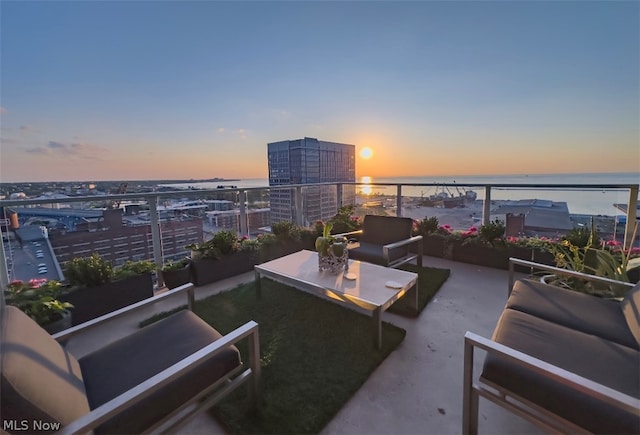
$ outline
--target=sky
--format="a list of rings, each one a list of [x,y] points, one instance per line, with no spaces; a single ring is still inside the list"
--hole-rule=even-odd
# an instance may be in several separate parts
[[[306,137],[355,145],[357,153],[368,147],[371,156],[356,158],[356,175],[373,177],[610,172],[640,172],[640,1],[473,1],[352,2],[82,1],[0,1],[0,182],[39,181],[240,178],[267,178],[267,143]]]

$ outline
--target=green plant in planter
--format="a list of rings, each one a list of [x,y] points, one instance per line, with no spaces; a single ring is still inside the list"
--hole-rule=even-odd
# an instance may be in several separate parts
[[[116,269],[114,271],[113,279],[123,279],[131,276],[142,275],[146,273],[152,273],[156,271],[156,266],[154,262],[149,260],[137,260],[139,261],[127,260],[123,265]]]
[[[259,251],[261,246],[261,242],[258,238],[254,239],[250,239],[250,238],[245,236],[241,239],[240,243],[239,250],[245,252],[257,252]]]
[[[339,208],[336,215],[328,221],[334,226],[332,232],[335,234],[339,234],[358,230],[363,226],[360,218],[354,215],[355,205],[344,205]]]
[[[113,281],[114,275],[113,267],[111,263],[103,258],[98,253],[94,253],[88,257],[78,257],[73,259],[66,263],[65,268],[65,276],[71,287],[81,286],[94,287]]]
[[[601,242],[595,229],[591,229],[589,238],[583,247],[573,244],[569,238],[565,238],[558,243],[550,246],[550,250],[554,255],[556,262],[556,266],[565,269],[625,282],[630,282],[628,272],[635,268],[640,266],[640,260],[632,257],[632,249],[626,252],[614,250]],[[583,282],[578,279],[570,277],[566,278],[556,277],[551,283],[564,287],[608,297],[622,297],[629,288],[616,286]],[[636,224],[632,240],[636,239],[638,228]],[[584,240],[578,239],[578,243]]]
[[[590,224],[592,225],[588,226],[574,228],[561,238],[561,240],[564,240],[570,243],[570,244],[579,248],[583,248],[595,246],[600,243],[600,238],[598,233],[594,226],[593,217]]]
[[[504,222],[503,222],[498,219],[492,221],[487,224],[481,225],[478,231],[478,238],[480,242],[488,244],[495,248],[496,242],[500,242],[503,246],[506,246],[505,238],[505,234],[506,228]]]
[[[300,240],[300,228],[295,225],[289,221],[282,221],[271,224],[271,232],[275,235],[277,239],[282,240],[291,240],[296,241]]]
[[[439,221],[437,216],[430,217],[426,217],[419,221],[415,221],[414,228],[414,235],[420,235],[424,236],[438,233],[440,228]]]
[[[186,257],[176,261],[170,260],[166,262],[165,263],[162,268],[162,272],[169,272],[175,270],[181,269],[185,267],[189,264],[190,260],[190,259]]]
[[[73,308],[72,304],[58,300],[61,288],[61,284],[57,281],[53,280],[49,281],[45,279],[33,279],[28,282],[18,281],[14,281],[10,283],[4,293],[7,304],[15,306],[37,322],[40,326],[46,326],[62,318],[64,314],[68,309]]]
[[[208,258],[219,259],[224,256],[229,255],[234,252],[237,252],[240,246],[240,242],[235,232],[227,230],[223,230],[213,234],[212,238],[200,244],[192,244],[185,246],[192,251],[192,260],[204,259]]]

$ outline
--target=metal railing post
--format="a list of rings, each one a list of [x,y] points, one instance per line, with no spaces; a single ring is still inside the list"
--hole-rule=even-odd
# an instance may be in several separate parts
[[[247,221],[246,204],[245,206],[246,198],[246,191],[240,189],[239,194],[239,208],[240,230],[240,236],[248,236],[248,226]]]
[[[0,289],[4,290],[8,286],[9,282],[9,277],[5,253],[4,248],[4,243],[0,243]],[[2,295],[0,295],[0,310],[5,304],[4,295],[4,291],[2,291]],[[2,230],[0,228],[0,238],[4,237],[3,236]]]
[[[397,187],[396,200],[396,216],[401,217],[402,215],[402,185],[398,183]]]
[[[303,214],[303,206],[302,189],[301,185],[295,188],[294,195],[294,220],[295,224],[299,226],[303,226],[304,217]]]
[[[163,266],[162,245],[159,217],[158,216],[158,196],[148,197],[150,212],[150,220],[154,261],[156,265],[157,271],[158,287],[163,287],[164,283],[161,271]]]
[[[485,186],[485,198],[483,204],[483,209],[482,224],[487,225],[491,222],[491,186]]]
[[[633,247],[634,239],[636,235],[635,227],[636,223],[637,216],[638,198],[639,190],[637,186],[629,188],[629,195],[625,228],[624,241],[624,249],[627,250]]]

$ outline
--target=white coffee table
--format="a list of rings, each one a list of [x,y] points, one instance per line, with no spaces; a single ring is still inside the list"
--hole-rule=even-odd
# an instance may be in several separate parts
[[[417,279],[418,275],[414,273],[353,260],[349,260],[349,273],[354,274],[356,279],[348,280],[343,273],[333,274],[329,271],[319,271],[317,253],[312,251],[303,250],[298,252],[255,266],[257,297],[261,298],[261,289],[260,280],[263,276],[293,287],[344,305],[349,308],[371,313],[374,325],[374,340],[377,348],[381,348],[382,340],[381,313],[387,309],[396,301],[407,294],[411,289],[411,305],[417,312],[418,306],[418,290]],[[386,284],[393,284],[393,289]]]

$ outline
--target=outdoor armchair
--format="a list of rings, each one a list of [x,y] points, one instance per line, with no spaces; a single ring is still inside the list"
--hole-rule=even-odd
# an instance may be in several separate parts
[[[6,431],[19,430],[18,422],[27,422],[31,431],[35,424],[61,425],[61,433],[123,433],[164,432],[175,429],[197,414],[209,408],[240,385],[247,384],[250,402],[256,404],[260,369],[259,362],[258,325],[252,321],[223,336],[188,309],[178,312],[80,358],[76,358],[59,343],[88,329],[179,293],[188,293],[189,309],[193,301],[193,285],[190,283],[51,336],[15,306],[1,306],[1,387],[0,410]],[[244,365],[234,344],[243,339],[249,339],[249,362]]]
[[[357,236],[359,243],[349,248],[349,258],[368,262],[389,267],[395,267],[416,259],[418,266],[422,268],[422,258],[423,248],[422,236],[412,236],[413,221],[411,218],[387,216],[365,215],[363,221],[362,229],[346,233],[335,235],[346,237],[350,239]]]
[[[464,338],[463,434],[475,434],[478,430],[478,405],[481,396],[537,425],[547,431],[557,433],[640,433],[640,295],[640,284],[625,283],[512,258],[510,262],[509,296],[490,340],[468,331]],[[602,283],[625,286],[630,289],[622,301],[606,299],[554,286],[530,279],[514,280],[514,264]],[[478,349],[486,354],[479,377],[474,377],[474,355]]]

